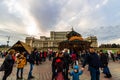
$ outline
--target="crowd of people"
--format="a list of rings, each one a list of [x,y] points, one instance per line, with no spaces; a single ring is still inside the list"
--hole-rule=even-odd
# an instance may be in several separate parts
[[[53,74],[52,76],[52,80],[69,80],[68,75],[72,76],[74,78],[71,80],[80,80],[79,77],[80,74],[81,76],[84,71],[86,65],[88,65],[88,69],[90,73],[91,77],[91,80],[100,80],[100,72],[99,68],[103,69],[103,73],[106,74],[105,78],[111,78],[112,76],[109,69],[108,64],[108,56],[105,54],[104,54],[102,50],[98,53],[97,54],[93,48],[89,48],[91,49],[88,51],[82,51],[84,52],[80,55],[81,54],[75,54],[77,53],[73,52],[70,54],[69,55],[66,49],[65,52],[61,52],[57,53],[55,58],[53,59],[52,64],[52,70]],[[81,66],[82,66],[80,70],[78,63],[79,65],[79,61],[81,61]],[[73,71],[70,71],[69,69],[70,65],[73,69]]]
[[[16,74],[16,80],[23,79],[24,66],[27,64],[28,61],[30,65],[30,70],[28,74],[28,80],[32,79],[33,78],[35,77],[32,75],[32,71],[35,63],[37,65],[42,64],[42,62],[45,62],[47,57],[48,57],[48,60],[51,61],[52,59],[53,56],[54,58],[54,53],[56,52],[52,52],[50,49],[48,52],[44,51],[38,51],[36,47],[31,53],[31,54],[26,53],[28,52],[21,52],[13,50],[13,49],[7,52],[3,51],[4,52],[0,51],[0,56],[1,58],[5,58],[3,63],[2,64],[0,68],[0,71],[4,71],[4,75],[2,79],[3,80],[7,80],[7,78],[11,73],[14,65],[16,65],[17,69]]]
[[[36,76],[33,76],[32,72],[34,68],[34,64],[39,65],[46,61],[46,59],[47,57],[49,61],[52,61],[51,68],[52,66],[52,79],[50,80],[70,80],[69,77],[69,75],[72,76],[72,80],[80,80],[79,77],[79,76],[83,74],[84,76],[84,70],[86,67],[84,66],[88,65],[88,71],[90,72],[91,80],[100,80],[100,67],[101,69],[105,75],[105,78],[111,78],[112,76],[108,66],[109,60],[109,54],[103,52],[103,50],[97,51],[96,51],[92,48],[91,48],[88,50],[84,50],[80,52],[77,52],[73,50],[70,51],[72,52],[68,52],[68,49],[62,50],[64,51],[53,52],[52,50],[46,51],[40,51],[40,53],[36,47],[31,53],[32,54],[29,54],[25,52],[15,52],[15,50],[10,50],[5,56],[5,58],[3,63],[0,68],[0,71],[4,71],[4,75],[2,79],[3,80],[7,80],[7,78],[11,73],[14,65],[15,63],[17,68],[16,75],[16,79],[23,79],[24,66],[29,62],[30,68],[27,79],[30,80],[34,78]],[[110,53],[110,55],[113,60],[113,61],[118,60],[120,59],[120,54],[118,51],[117,55]],[[0,54],[2,54],[1,51]],[[81,68],[78,67],[82,66],[81,67]],[[72,67],[72,72],[71,70]]]
[[[7,51],[0,51],[0,58],[4,58],[8,53]]]

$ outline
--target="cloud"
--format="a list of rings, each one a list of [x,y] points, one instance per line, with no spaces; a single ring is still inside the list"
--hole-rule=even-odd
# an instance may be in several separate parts
[[[62,27],[66,29],[66,28],[70,28],[68,27],[70,26],[82,28],[86,29],[84,28],[88,26],[87,24],[89,24],[88,21],[87,21],[85,16],[89,17],[87,16],[90,15],[92,10],[91,8],[93,8],[85,1],[84,0],[82,4],[80,0],[71,1],[73,0],[71,0],[67,3],[66,4],[61,10],[60,19],[61,20],[65,23],[66,26],[69,26],[67,27]],[[63,26],[60,24],[61,22],[60,20],[56,26],[55,25],[56,29],[58,26]]]
[[[116,39],[112,39],[114,40],[107,42],[109,43],[113,43],[120,44],[120,38]]]
[[[91,29],[87,32],[90,34],[91,32],[91,35],[96,35],[98,39],[99,44],[103,43],[114,42],[112,41],[116,40],[120,38],[120,37],[119,33],[120,35],[119,28],[120,30],[120,25],[115,25],[117,26],[103,26],[92,29]]]
[[[119,14],[120,14],[119,1],[115,0],[95,0],[91,1],[87,0],[49,0],[45,1],[47,0],[1,0],[0,7],[0,23],[1,35],[13,35],[17,38],[13,40],[11,36],[11,41],[15,42],[18,39],[22,39],[22,40],[28,35],[24,35],[22,34],[27,34],[31,36],[36,36],[40,35],[48,36],[50,31],[62,31],[71,30],[72,27],[78,32],[84,36],[86,37],[88,35],[95,35],[98,37],[98,41],[101,43],[111,41],[115,39],[119,39],[120,38],[119,33],[118,29],[119,31],[120,26]],[[118,25],[117,27],[115,26]]]
[[[107,4],[108,0],[103,0],[102,4],[105,5]]]
[[[28,36],[29,36],[29,35],[22,33],[12,30],[7,29],[4,29],[0,30],[0,39],[1,37],[0,42],[2,44],[6,44],[6,43],[8,39],[9,36],[10,38],[10,43],[8,44],[12,45],[19,40],[24,41],[25,41],[25,37]],[[1,29],[1,28],[0,27],[0,29]]]
[[[99,2],[96,6],[95,8],[99,8],[106,5],[108,2],[108,0],[103,0],[99,1]]]
[[[31,13],[35,20],[36,20],[37,26],[42,30],[40,31],[44,31],[42,32],[46,31],[50,29],[54,29],[54,27],[57,23],[59,18],[59,16],[61,9],[61,4],[57,2],[60,0],[57,1],[57,0],[56,1],[52,0],[46,0],[48,1],[40,0],[38,1],[33,1],[33,3],[31,5]]]
[[[0,5],[1,9],[1,12],[0,10],[1,16],[0,17],[1,17],[0,21],[4,23],[10,24],[14,23],[12,24],[22,25],[22,21],[21,23],[22,18],[19,18],[22,16],[18,15],[21,13],[16,10],[20,10],[16,8],[18,7],[16,6],[15,6],[13,1],[15,0],[8,0],[10,1],[6,0],[3,0],[3,2],[2,1]],[[6,20],[7,20],[7,21],[6,22]]]
[[[100,8],[100,4],[98,4],[97,3],[96,8]]]

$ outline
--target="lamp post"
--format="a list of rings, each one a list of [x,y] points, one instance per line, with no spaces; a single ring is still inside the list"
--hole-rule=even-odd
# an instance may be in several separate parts
[[[10,36],[5,36],[8,38],[7,43],[7,47],[9,47],[9,41],[10,43],[9,39],[10,41]]]

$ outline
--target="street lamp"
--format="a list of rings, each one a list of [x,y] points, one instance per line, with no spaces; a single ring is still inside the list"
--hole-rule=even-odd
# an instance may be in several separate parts
[[[5,36],[8,38],[7,43],[7,47],[9,47],[9,41],[10,43],[9,39],[10,41],[10,36]]]

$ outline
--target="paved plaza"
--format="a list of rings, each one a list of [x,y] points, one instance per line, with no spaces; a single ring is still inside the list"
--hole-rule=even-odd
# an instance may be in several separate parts
[[[52,76],[51,67],[51,61],[48,61],[47,59],[47,61],[43,63],[38,66],[35,65],[34,67],[33,74],[35,77],[36,78],[32,80],[51,80],[51,74]],[[101,73],[100,77],[101,75],[100,80],[120,80],[120,62],[114,62],[110,61],[109,66],[113,77],[110,79],[104,78],[104,73],[103,75],[101,71]],[[84,75],[80,76],[80,79],[83,80],[90,80],[90,76],[88,71],[86,70],[88,69],[86,69],[83,74]],[[16,68],[15,66],[12,73],[9,77],[8,80],[16,80]],[[25,66],[24,71],[24,80],[26,80],[28,75],[29,69],[29,63]],[[3,72],[0,72],[0,80],[3,80],[1,79],[3,75]],[[0,59],[0,65],[2,63],[3,59]]]

